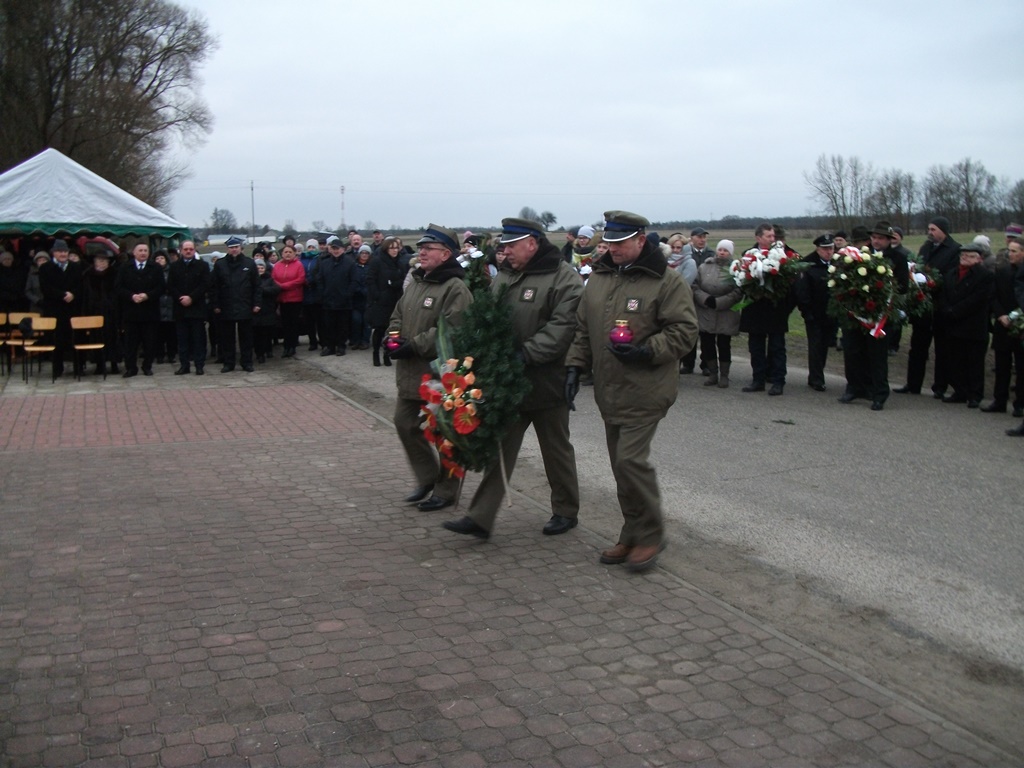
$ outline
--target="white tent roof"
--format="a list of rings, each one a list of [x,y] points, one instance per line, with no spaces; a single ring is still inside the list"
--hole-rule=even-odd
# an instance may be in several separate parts
[[[38,233],[49,235],[60,233],[71,234],[159,236],[170,237],[189,235],[188,227],[138,199],[51,147],[0,175],[0,234],[15,235]]]

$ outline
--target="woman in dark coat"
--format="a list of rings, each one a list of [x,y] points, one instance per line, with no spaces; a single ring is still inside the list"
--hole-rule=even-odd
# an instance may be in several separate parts
[[[94,254],[92,263],[83,274],[84,285],[82,314],[88,316],[98,315],[104,318],[103,334],[104,350],[94,353],[97,374],[103,373],[104,362],[109,373],[119,373],[119,363],[122,358],[119,329],[120,323],[118,298],[115,289],[117,266],[110,251],[102,251]]]
[[[408,255],[404,254],[399,239],[390,236],[382,242],[379,252],[371,258],[367,276],[367,322],[372,330],[372,354],[374,366],[381,366],[380,351],[390,317],[402,293],[404,280],[409,269]],[[391,366],[390,357],[385,349],[383,365]]]

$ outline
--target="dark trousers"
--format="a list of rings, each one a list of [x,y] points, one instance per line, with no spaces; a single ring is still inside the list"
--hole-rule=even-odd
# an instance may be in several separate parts
[[[324,308],[322,315],[322,325],[320,330],[321,346],[338,351],[344,351],[348,339],[351,322],[351,308],[339,309]]]
[[[845,376],[847,380],[846,393],[855,396],[883,403],[887,400],[890,392],[888,381],[888,356],[889,344],[886,337],[874,338],[866,331],[846,329],[843,333],[842,340]]]
[[[933,341],[935,346],[934,380],[931,391],[941,394],[949,387],[949,374],[948,347],[945,334],[935,326],[932,316],[911,318],[912,331],[909,349],[906,387],[913,392],[920,392],[923,384],[926,366],[929,359],[929,350]]]
[[[753,382],[757,384],[763,384],[767,381],[773,384],[785,385],[787,371],[786,360],[785,334],[781,333],[762,334],[750,333],[748,337],[748,349],[750,356]]]
[[[320,339],[320,333],[322,320],[323,308],[320,303],[302,304],[302,321],[311,347],[315,347]]]
[[[158,321],[126,321],[124,325],[124,342],[125,366],[127,371],[138,371],[137,359],[140,342],[143,350],[142,370],[151,370],[156,353]]]
[[[688,353],[681,358],[681,368],[692,371],[695,368],[697,352],[696,344]],[[702,364],[704,361],[702,356],[702,358]]]
[[[664,536],[664,529],[661,498],[655,470],[649,459],[651,445],[659,422],[644,424],[611,425],[605,422],[606,442],[623,520],[618,542],[630,546],[648,546],[660,544]]]
[[[157,358],[165,358],[169,363],[173,361],[178,352],[177,337],[177,329],[175,321],[162,321],[158,324],[157,331]]]
[[[366,322],[366,306],[365,299],[361,305],[354,302],[351,314],[350,340],[352,347],[369,344],[371,328]]]
[[[263,359],[272,354],[272,347],[273,335],[276,328],[272,325],[253,325],[254,352],[258,359]]]
[[[997,402],[1007,403],[1010,398],[1010,386],[1012,375],[1016,373],[1016,387],[1013,399],[1013,407],[1018,407],[1024,403],[1024,345],[1018,338],[1010,338],[1004,333],[1001,338],[993,335],[993,348],[995,356],[995,378],[993,394],[993,399]]]
[[[235,339],[237,328],[238,347],[240,362],[243,367],[251,367],[253,363],[253,353],[254,345],[252,320],[230,320],[222,318],[218,321],[220,337],[218,345],[219,354],[222,358],[225,366],[234,366],[236,362],[236,352]]]
[[[197,370],[203,370],[207,353],[205,322],[200,318],[183,318],[176,321],[179,358],[180,366],[188,366],[193,362]]]
[[[984,394],[985,360],[988,344],[988,339],[966,339],[951,337],[947,340],[948,346],[950,373],[949,382],[952,386],[954,396],[972,401],[980,401]]]
[[[54,377],[63,373],[64,369],[64,361],[69,358],[73,358],[73,335],[70,323],[70,316],[57,318],[54,334],[54,344],[56,348],[52,358],[52,366]]]
[[[302,309],[303,305],[299,302],[279,303],[283,344],[285,350],[293,350],[298,346],[299,330],[300,326]]]
[[[699,336],[701,360],[703,365],[712,369],[718,368],[721,363],[731,363],[731,336],[724,334],[716,334],[705,332],[700,332]]]
[[[826,365],[829,348],[834,345],[836,330],[835,324],[829,323],[821,323],[809,320],[805,322],[808,350],[808,384],[812,386],[825,386],[824,370]]]

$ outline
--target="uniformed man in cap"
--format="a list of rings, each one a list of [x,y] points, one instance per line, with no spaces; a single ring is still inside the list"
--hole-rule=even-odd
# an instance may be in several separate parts
[[[573,267],[564,261],[558,248],[549,242],[540,224],[527,219],[505,217],[500,241],[504,246],[505,262],[490,288],[496,292],[507,286],[503,301],[510,306],[515,339],[531,389],[520,409],[519,419],[511,425],[502,443],[505,470],[511,478],[526,430],[533,424],[551,491],[552,516],[543,529],[545,535],[557,535],[576,527],[579,507],[579,490],[574,450],[569,438],[569,412],[565,397],[565,356],[574,335],[577,307],[583,292],[583,283]],[[485,471],[465,517],[444,523],[445,529],[482,538],[489,538],[505,490],[501,462],[496,462]]]
[[[223,359],[222,373],[233,371],[236,363],[236,350],[235,339],[237,330],[239,356],[242,368],[247,372],[253,372],[253,315],[260,313],[261,295],[260,280],[254,260],[242,253],[243,238],[233,236],[226,241],[227,257],[217,260],[212,271],[212,297],[213,309],[220,331],[218,350]]]
[[[449,229],[431,223],[418,242],[419,265],[412,273],[411,281],[396,305],[389,323],[389,333],[396,331],[405,342],[390,354],[395,361],[397,390],[394,424],[416,479],[417,486],[404,500],[424,511],[438,510],[454,504],[460,481],[442,468],[436,451],[427,441],[420,426],[422,401],[418,392],[424,374],[431,374],[430,362],[436,358],[437,324],[442,316],[450,327],[457,325],[461,312],[472,302],[472,294],[463,279],[465,272],[456,259],[461,249],[457,234]]]
[[[45,316],[55,317],[57,322],[54,338],[54,344],[57,348],[52,357],[52,375],[54,380],[64,374],[64,360],[73,353],[73,341],[70,318],[78,314],[84,285],[83,280],[83,270],[81,264],[71,260],[68,245],[63,239],[56,239],[52,247],[52,261],[47,261],[40,266],[38,274],[40,290],[42,295],[42,309]]]
[[[814,239],[815,252],[802,260],[809,265],[801,274],[794,287],[797,304],[805,323],[808,351],[808,386],[817,391],[826,391],[824,372],[829,348],[834,344],[837,330],[837,321],[827,312],[831,294],[828,286],[829,274],[828,270],[835,251],[832,235],[824,234]]]
[[[888,381],[888,343],[884,334],[878,337],[873,336],[868,329],[859,325],[855,328],[847,325],[843,334],[844,369],[847,381],[846,389],[839,399],[840,403],[849,403],[858,398],[871,399],[871,410],[876,411],[882,410],[890,392]],[[886,221],[879,221],[868,234],[872,250],[882,253],[891,264],[897,292],[906,292],[909,281],[909,269],[905,256],[894,246],[891,225]]]
[[[646,239],[647,218],[621,210],[605,212],[604,240],[609,243],[609,252],[596,262],[577,311],[576,335],[567,357],[566,398],[571,407],[579,387],[580,373],[593,369],[596,401],[605,424],[606,440],[624,522],[616,546],[601,553],[600,563],[625,565],[636,573],[652,568],[663,545],[664,533],[660,494],[655,471],[649,460],[650,447],[659,423],[676,399],[678,388],[678,361],[695,345],[699,332],[691,290],[678,272],[670,269],[659,247]],[[631,341],[612,343],[609,333],[621,323],[627,323]]]

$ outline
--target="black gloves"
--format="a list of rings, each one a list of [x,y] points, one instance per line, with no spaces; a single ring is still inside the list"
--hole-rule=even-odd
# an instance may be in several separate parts
[[[415,355],[415,351],[409,341],[405,341],[397,348],[389,353],[388,353],[391,359],[395,360],[411,358]]]
[[[649,364],[653,358],[653,353],[648,347],[629,344],[609,344],[608,349],[623,363],[636,365],[643,364]]]
[[[716,298],[713,296],[708,296],[704,301],[704,307],[715,309],[717,305]]]
[[[579,391],[580,385],[579,378],[580,380],[581,369],[575,366],[571,366],[566,368],[566,376],[564,388],[565,396],[569,410],[575,410],[574,400]]]

